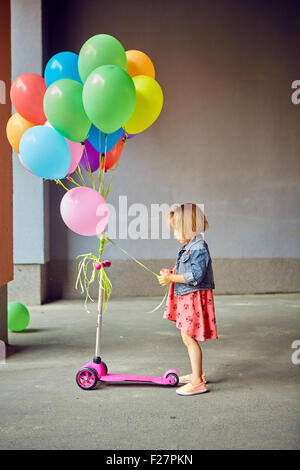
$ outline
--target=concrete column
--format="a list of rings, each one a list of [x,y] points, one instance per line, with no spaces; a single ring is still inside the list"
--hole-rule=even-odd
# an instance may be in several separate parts
[[[13,217],[12,210],[12,166],[10,157],[11,153],[10,146],[6,136],[5,128],[10,115],[10,111],[9,88],[11,80],[11,39],[10,16],[10,0],[2,0],[0,4],[0,54],[1,58],[0,77],[0,146],[1,150],[0,155],[1,180],[0,191],[0,238],[1,242],[0,247],[0,349],[0,365],[5,359],[5,343],[7,343],[7,285],[13,278],[13,250],[12,221]]]
[[[8,338],[7,331],[7,285],[3,285],[5,286],[0,287],[0,341],[4,341],[7,345]]]
[[[46,295],[45,286],[45,278],[46,264],[49,260],[48,215],[49,211],[48,184],[40,178],[27,172],[20,164],[15,152],[13,152],[13,175],[14,183],[13,187],[14,245],[14,281],[10,283],[8,290],[9,300],[15,300],[23,303],[36,304],[42,303]],[[12,81],[20,74],[30,72],[42,75],[42,19],[41,0],[11,0],[12,61]]]

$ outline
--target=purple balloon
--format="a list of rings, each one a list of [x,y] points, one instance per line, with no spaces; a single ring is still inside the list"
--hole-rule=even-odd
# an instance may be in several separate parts
[[[80,161],[80,165],[84,170],[88,171],[88,162],[92,173],[93,172],[99,169],[99,153],[92,145],[88,140],[85,140],[84,145],[85,143],[85,147],[83,150],[82,156]]]
[[[127,135],[125,131],[123,131],[122,136],[124,138],[128,140],[136,136],[138,134],[129,134]]]

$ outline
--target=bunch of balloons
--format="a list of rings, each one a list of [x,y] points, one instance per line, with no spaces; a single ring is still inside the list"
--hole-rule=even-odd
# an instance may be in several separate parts
[[[67,177],[77,186],[67,191],[61,202],[61,215],[67,226],[75,232],[85,236],[97,235],[105,229],[108,219],[108,213],[105,200],[107,196],[103,191],[87,187],[82,177],[79,183],[74,180],[75,175],[81,175],[81,168],[88,171],[93,182],[92,173],[106,171],[114,167],[121,155],[126,141],[149,127],[159,116],[163,103],[163,94],[160,86],[156,80],[153,63],[145,53],[135,50],[125,51],[121,43],[111,35],[99,34],[87,40],[81,48],[79,54],[71,52],[61,52],[54,55],[47,63],[43,77],[33,73],[24,73],[15,79],[11,87],[11,100],[16,112],[10,118],[7,124],[7,136],[11,146],[17,151],[20,162],[26,170],[42,178],[58,181]]]

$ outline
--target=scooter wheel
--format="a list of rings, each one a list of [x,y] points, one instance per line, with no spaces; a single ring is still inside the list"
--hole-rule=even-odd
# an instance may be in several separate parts
[[[84,390],[90,390],[94,388],[97,384],[98,379],[97,374],[95,370],[91,368],[84,368],[80,370],[79,370],[76,375],[76,382],[79,387]]]
[[[178,385],[179,381],[179,378],[177,374],[173,373],[168,373],[170,374],[167,374],[166,378],[173,379],[171,380],[170,381],[169,385],[174,387]]]

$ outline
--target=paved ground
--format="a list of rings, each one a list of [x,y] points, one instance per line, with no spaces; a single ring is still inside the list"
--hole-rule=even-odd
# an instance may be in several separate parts
[[[300,294],[284,295],[232,296],[218,296],[215,301],[219,340],[206,342],[203,346],[206,373],[210,382],[209,393],[193,397],[179,397],[172,388],[138,384],[101,385],[89,392],[79,390],[74,380],[76,370],[93,356],[95,329],[95,315],[85,313],[81,302],[61,301],[42,306],[31,307],[31,325],[25,333],[10,333],[10,355],[5,364],[0,366],[0,449],[7,449],[231,449],[299,449],[299,378],[300,366],[292,363],[292,342],[300,338],[299,320]],[[158,298],[135,298],[112,301],[104,320],[103,357],[111,372],[128,372],[155,375],[161,375],[169,368],[178,368],[182,373],[189,372],[188,361],[179,333],[173,323],[162,319],[162,312],[144,313],[157,305]]]

